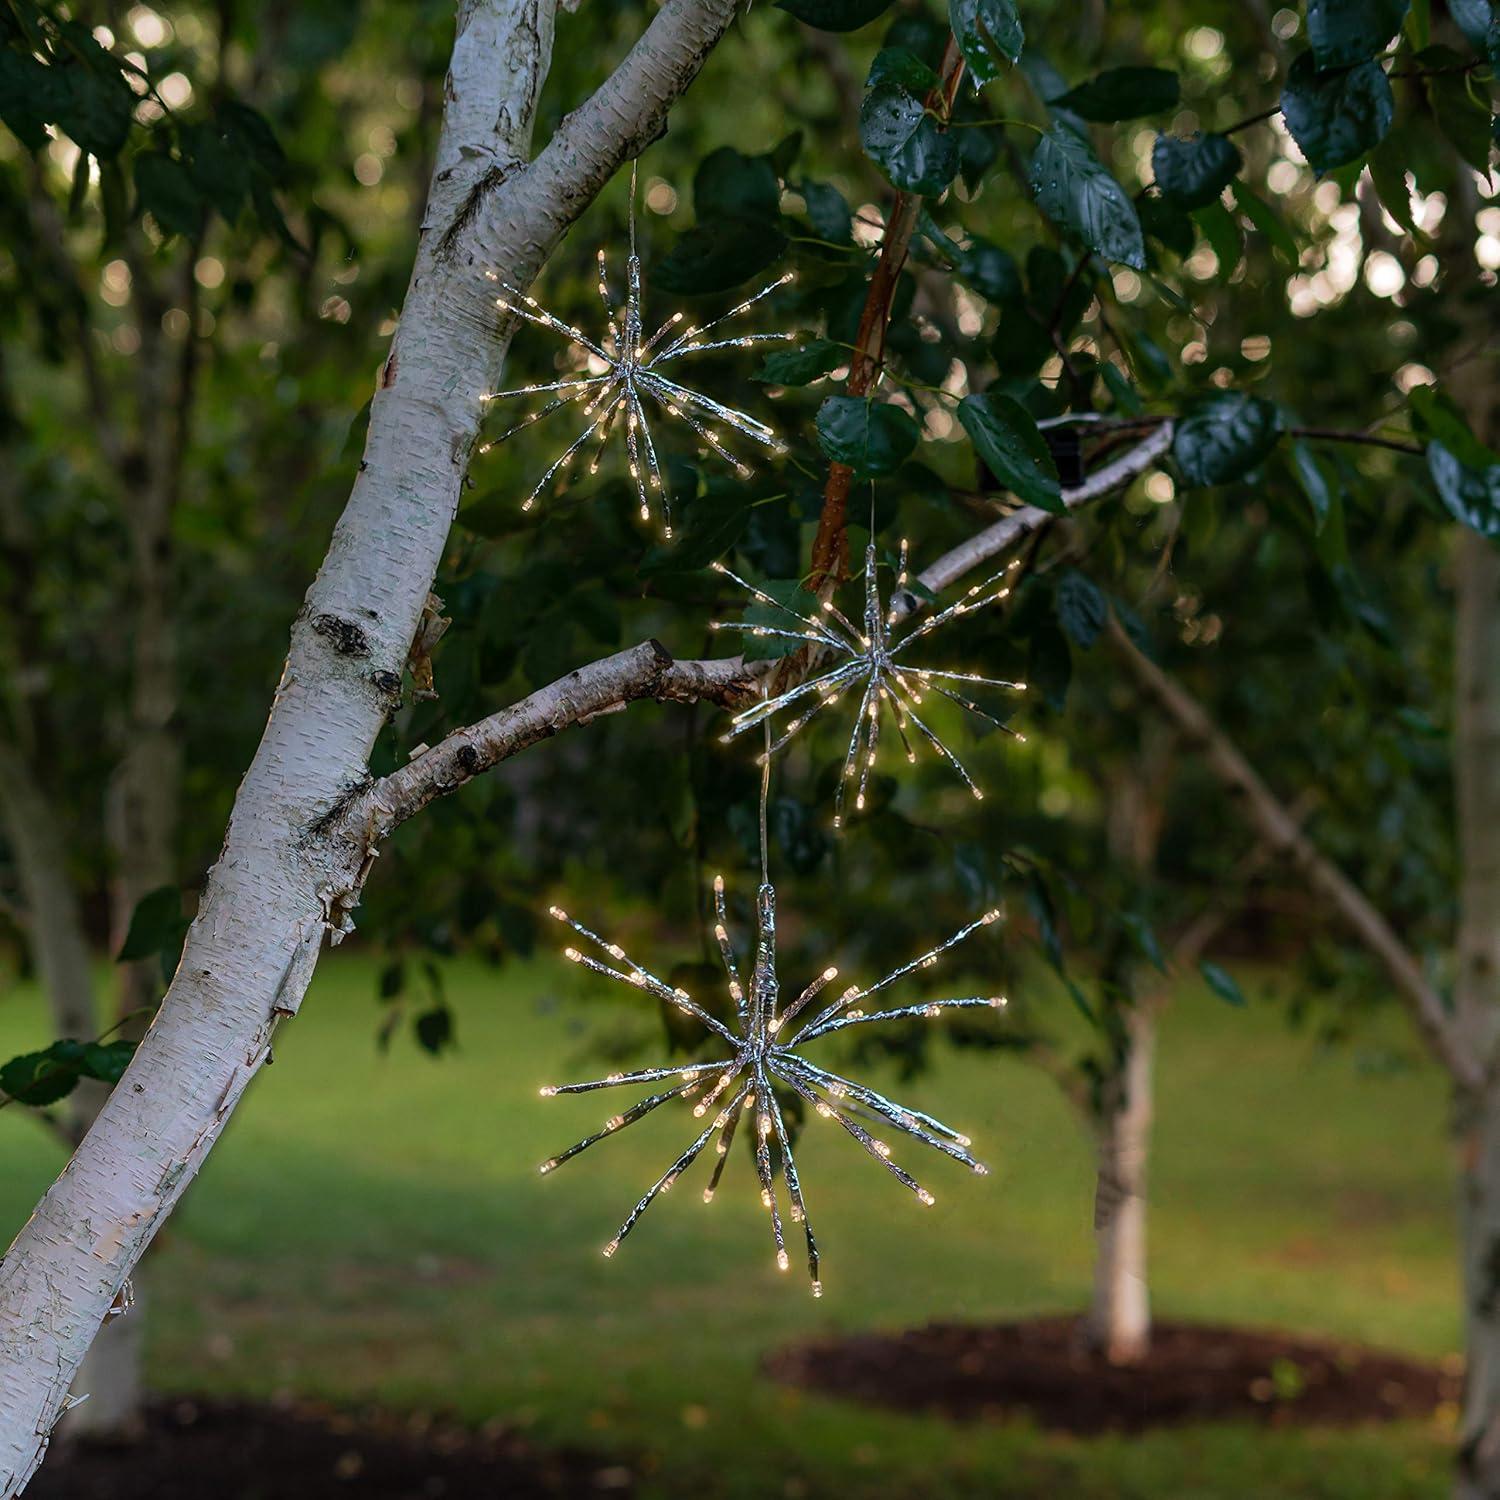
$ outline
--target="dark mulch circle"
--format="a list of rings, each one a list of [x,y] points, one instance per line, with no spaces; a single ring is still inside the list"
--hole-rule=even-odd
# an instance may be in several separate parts
[[[1054,1317],[991,1326],[939,1325],[887,1335],[871,1334],[784,1349],[769,1355],[765,1368],[778,1380],[834,1396],[907,1410],[921,1409],[960,1419],[1028,1419],[1040,1426],[1083,1435],[1215,1421],[1253,1421],[1277,1425],[1344,1425],[1426,1417],[1459,1397],[1460,1372],[1393,1354],[1270,1332],[1192,1324],[1157,1323],[1148,1360],[1132,1367],[1117,1367],[1083,1347],[1077,1319]]]
[[[421,1421],[402,1423],[391,1418],[355,1417],[325,1409],[182,1400],[154,1407],[142,1442],[125,1447],[56,1446],[26,1491],[26,1500],[492,1500],[629,1496],[635,1484],[630,1470],[582,1453],[538,1449],[513,1432],[474,1433]]]

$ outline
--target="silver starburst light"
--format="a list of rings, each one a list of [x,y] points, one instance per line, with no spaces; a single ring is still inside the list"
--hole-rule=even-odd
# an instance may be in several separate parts
[[[654,995],[696,1019],[728,1049],[728,1057],[676,1066],[652,1067],[585,1082],[543,1087],[543,1097],[671,1081],[671,1086],[610,1117],[599,1130],[540,1165],[543,1175],[670,1101],[694,1099],[693,1116],[709,1123],[638,1202],[602,1252],[611,1257],[657,1197],[668,1191],[716,1137],[716,1164],[702,1198],[713,1199],[740,1117],[754,1115],[756,1164],[763,1205],[768,1208],[778,1268],[790,1268],[777,1185],[783,1179],[791,1220],[803,1224],[813,1296],[822,1296],[818,1251],[775,1084],[802,1098],[821,1117],[839,1124],[857,1144],[927,1206],[934,1196],[891,1159],[891,1146],[865,1127],[890,1127],[984,1175],[989,1169],[969,1153],[970,1139],[927,1114],[897,1104],[876,1091],[807,1060],[797,1050],[816,1039],[859,1026],[917,1017],[936,1017],[946,1009],[1006,1006],[1004,996],[949,998],[866,1012],[860,1004],[913,972],[935,965],[940,956],[1001,916],[993,909],[927,952],[867,987],[851,986],[788,1036],[785,1028],[838,976],[835,967],[826,968],[782,1009],[776,965],[775,891],[765,880],[757,894],[758,938],[747,994],[728,932],[723,878],[715,878],[716,938],[737,1020],[726,1027],[688,995],[627,958],[622,950],[554,906],[550,912],[614,962],[605,962],[570,946],[565,956],[583,967]]]
[[[581,408],[585,428],[546,470],[521,507],[528,512],[549,483],[566,472],[592,440],[588,474],[596,473],[612,433],[622,429],[630,474],[636,487],[642,520],[650,520],[653,500],[660,505],[665,536],[671,536],[669,497],[647,415],[648,401],[688,427],[742,477],[749,477],[751,467],[726,448],[714,424],[725,426],[779,455],[786,450],[769,425],[669,377],[664,367],[687,356],[720,349],[789,340],[792,333],[756,333],[704,341],[707,335],[795,278],[793,272],[781,276],[721,316],[672,336],[685,317],[678,311],[647,338],[644,334],[640,262],[635,243],[635,171],[632,165],[629,251],[624,306],[617,304],[610,290],[605,249],[598,250],[598,289],[606,315],[606,329],[598,341],[544,309],[532,296],[486,272],[505,294],[495,300],[499,309],[565,337],[582,353],[585,368],[561,379],[487,394],[487,402],[548,394],[551,400],[479,449],[482,454],[548,415],[568,407]]]
[[[896,605],[908,583],[908,543],[903,538],[891,609],[883,609],[877,578],[876,548],[872,540],[865,553],[864,628],[855,627],[831,601],[824,602],[822,619],[792,609],[717,562],[711,565],[800,628],[795,629],[750,622],[710,621],[711,629],[743,631],[755,637],[778,637],[806,643],[835,658],[834,666],[733,716],[726,743],[795,704],[803,704],[801,711],[783,726],[764,754],[775,755],[818,714],[861,685],[862,691],[838,787],[834,825],[842,827],[845,790],[858,772],[856,809],[864,808],[870,772],[876,763],[882,704],[890,709],[908,762],[916,761],[913,736],[926,741],[955,772],[977,800],[984,796],[959,760],[916,711],[928,692],[938,693],[1022,742],[1025,738],[956,688],[979,687],[1025,692],[1027,684],[970,673],[915,666],[903,658],[908,649],[954,619],[1006,599],[1011,590],[1001,583],[1014,564],[971,587],[960,600],[926,619],[898,639],[893,630],[904,613]]]

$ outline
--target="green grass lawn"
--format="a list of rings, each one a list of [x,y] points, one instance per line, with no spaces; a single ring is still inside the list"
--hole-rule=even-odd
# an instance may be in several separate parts
[[[164,1238],[150,1270],[152,1379],[160,1390],[270,1395],[286,1392],[526,1424],[538,1439],[593,1447],[631,1462],[650,1495],[1072,1497],[1231,1500],[1266,1497],[1421,1497],[1445,1495],[1450,1432],[1443,1424],[1308,1434],[1222,1426],[1099,1441],[867,1411],[773,1386],[758,1373],[762,1353],[782,1342],[847,1329],[1079,1309],[1088,1289],[1093,1178],[1080,1130],[1048,1081],[1018,1060],[943,1052],[939,1068],[898,1093],[971,1131],[994,1174],[978,1180],[950,1162],[922,1163],[938,1204],[925,1211],[833,1127],[812,1123],[798,1154],[824,1258],[826,1297],[812,1301],[803,1276],[775,1271],[765,1216],[739,1148],[713,1206],[703,1206],[695,1178],[656,1205],[613,1261],[598,1253],[630,1206],[694,1133],[687,1111],[664,1111],[543,1180],[535,1166],[611,1113],[607,1095],[540,1100],[538,1085],[596,1073],[582,1054],[591,1009],[553,999],[566,981],[554,956],[497,975],[463,963],[449,969],[461,1051],[434,1062],[402,1040],[379,1056],[372,968],[364,959],[334,955]],[[1320,1053],[1265,1003],[1237,1012],[1191,987],[1164,1019],[1153,1192],[1152,1269],[1159,1313],[1323,1332],[1440,1357],[1457,1347],[1457,1297],[1443,1089],[1434,1073],[1367,1074],[1352,1053]],[[0,1113],[0,1212],[8,1236],[61,1164],[57,1148],[19,1109]],[[0,1005],[0,1044],[9,1054],[45,1036],[37,997],[20,989]]]

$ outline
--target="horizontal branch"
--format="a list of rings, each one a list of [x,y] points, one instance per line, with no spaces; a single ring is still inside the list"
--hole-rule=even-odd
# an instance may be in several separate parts
[[[585,723],[601,714],[616,711],[636,699],[653,696],[673,658],[657,641],[650,640],[586,666],[538,690],[516,704],[446,736],[437,746],[419,752],[404,766],[378,781],[349,813],[367,824],[377,840],[441,795],[451,792],[501,761],[571,725]]]
[[[943,556],[920,575],[921,585],[936,594],[976,566],[1008,551],[1033,532],[1058,518],[1053,513],[1028,505],[986,528]],[[1171,419],[1164,419],[1143,441],[1085,479],[1081,485],[1061,491],[1065,509],[1071,512],[1125,485],[1157,464],[1171,448],[1175,425]],[[907,593],[898,601],[903,614],[915,607],[915,596]]]
[[[1189,741],[1201,750],[1210,770],[1233,795],[1241,815],[1279,855],[1287,859],[1352,929],[1366,949],[1382,964],[1432,1053],[1462,1089],[1473,1092],[1484,1085],[1483,1068],[1457,1039],[1443,996],[1428,982],[1417,961],[1366,894],[1320,851],[1303,830],[1296,815],[1274,794],[1227,735],[1215,725],[1201,704],[1138,649],[1116,621],[1109,628],[1128,669]]]
[[[728,708],[753,700],[760,678],[778,665],[775,660],[746,662],[743,657],[677,661],[654,639],[589,664],[485,719],[451,733],[437,745],[416,755],[407,765],[374,783],[344,807],[339,822],[370,851],[392,830],[438,797],[449,793],[501,761],[560,731],[644,699],[688,703],[706,700]],[[1035,507],[1024,507],[943,555],[920,576],[923,585],[934,592],[1011,548],[1056,516]],[[1152,466],[1170,446],[1173,425],[1167,421],[1137,446],[1062,495],[1069,510],[1106,495]],[[907,592],[892,603],[903,616],[921,601]]]

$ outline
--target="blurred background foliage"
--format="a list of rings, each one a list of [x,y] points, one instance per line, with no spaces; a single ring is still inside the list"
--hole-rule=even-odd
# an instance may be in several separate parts
[[[743,481],[665,424],[657,436],[675,493],[671,543],[637,524],[633,489],[613,461],[522,515],[518,502],[580,424],[556,416],[476,458],[436,591],[452,624],[432,652],[437,698],[409,694],[375,751],[375,772],[592,659],[654,635],[680,658],[717,654],[708,620],[740,617],[745,599],[706,565],[719,558],[760,582],[802,579],[823,503],[819,405],[840,390],[896,180],[927,171],[953,186],[927,204],[893,303],[886,390],[913,419],[892,461],[854,486],[849,545],[931,561],[1010,504],[954,410],[972,392],[1015,398],[1033,415],[1224,413],[1229,392],[1249,393],[1266,440],[1234,438],[1219,469],[1179,444],[1174,462],[1039,532],[1025,550],[1012,601],[945,632],[946,664],[1027,678],[1032,691],[1003,710],[1024,743],[942,704],[932,720],[989,795],[975,803],[935,758],[881,760],[868,810],[835,837],[829,812],[849,724],[817,719],[779,763],[770,816],[787,973],[882,972],[996,900],[1009,914],[962,962],[1013,996],[1006,1016],[911,1027],[874,1043],[914,1072],[936,1042],[1033,1055],[1093,1110],[1123,1055],[1126,1017],[1197,919],[1215,917],[1210,988],[1240,1004],[1239,959],[1322,1039],[1355,1041],[1374,1066],[1408,1066],[1416,1043],[1366,1020],[1389,992],[1367,955],[1257,849],[1226,796],[1120,667],[1110,615],[1197,696],[1439,979],[1449,983],[1456,874],[1450,768],[1453,502],[1412,447],[1437,434],[1463,446],[1441,392],[1464,384],[1500,266],[1483,7],[1412,5],[1393,49],[1393,116],[1320,175],[1274,111],[1285,83],[1313,96],[1303,138],[1326,155],[1337,108],[1320,97],[1371,50],[1309,80],[1307,16],[1260,1],[1021,6],[1026,50],[981,92],[963,84],[949,135],[892,157],[871,118],[937,76],[948,25],[933,5],[898,3],[851,31],[805,26],[800,3],[748,9],[640,164],[639,232],[651,326],[679,308],[702,320],[789,269],[798,279],[757,307],[755,327],[798,331],[801,364],[734,348],[695,361],[694,383],[774,424],[790,448]],[[368,397],[409,273],[441,105],[450,3],[221,3],[9,9],[0,142],[0,402],[5,740],[27,760],[53,811],[88,937],[161,985],[266,712],[287,632],[359,462]],[[712,874],[725,872],[742,923],[754,891],[756,768],[716,708],[641,705],[523,755],[398,831],[356,916],[372,965],[371,1046],[400,1034],[437,1053],[465,1038],[465,1003],[445,993],[441,961],[464,954],[498,966],[532,955],[550,898],[670,964],[711,964],[703,906]],[[139,727],[142,607],[159,602],[172,651],[170,701],[153,722],[182,770],[163,833],[168,871],[122,908],[118,886],[134,846],[111,831],[110,798]],[[1042,132],[1091,147],[1123,188],[1125,253],[1039,211],[1027,166]],[[590,0],[559,18],[536,139],[600,81],[642,28],[639,6]],[[621,173],[549,263],[535,292],[560,317],[596,329],[595,247],[623,267],[628,186]],[[1152,187],[1157,137],[1226,131],[1243,159],[1230,185],[1189,205]],[[592,1046],[620,1058],[657,1048],[668,1018],[612,995],[593,1010]],[[18,974],[35,962],[14,839],[0,837],[0,942]],[[557,379],[561,341],[522,329],[504,383]],[[1050,448],[1064,486],[1116,447],[1087,428]],[[1051,102],[1105,69],[1169,70],[1122,85]],[[26,70],[41,50],[65,81],[55,98]],[[1494,484],[1466,519],[1500,531]],[[1378,436],[1395,446],[1322,441],[1318,429]]]

